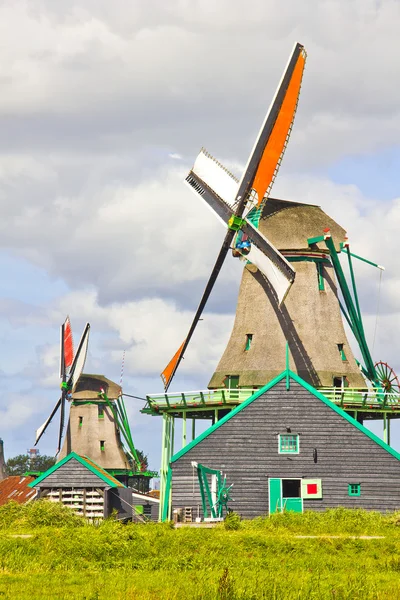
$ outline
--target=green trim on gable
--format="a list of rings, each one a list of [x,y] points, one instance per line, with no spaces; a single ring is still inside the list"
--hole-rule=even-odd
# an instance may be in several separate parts
[[[348,414],[341,408],[329,400],[321,393],[299,377],[296,373],[290,372],[291,377],[316,397],[326,404],[330,408],[334,410],[338,414],[344,418],[372,440],[397,459],[400,460],[400,453],[392,448],[373,433]]]
[[[51,474],[70,460],[74,458],[80,463],[106,483],[112,487],[125,487],[122,483],[118,482],[119,485],[116,485],[116,479],[112,477],[108,477],[103,473],[95,468],[92,464],[88,463],[84,458],[74,452],[72,452],[69,454],[60,461],[54,465],[27,486],[32,488],[35,487]]]
[[[217,422],[206,430],[182,449],[172,456],[170,463],[171,464],[183,456],[229,420],[263,394],[273,387],[282,380],[286,378],[287,375],[316,397],[355,427],[380,446],[395,458],[400,461],[400,453],[396,451],[384,442],[378,437],[345,412],[344,410],[333,403],[295,373],[289,370],[283,372],[266,385],[258,390],[246,400],[237,406],[230,412]]]
[[[235,415],[246,407],[263,393],[273,387],[280,381],[286,377],[286,371],[283,372],[265,386],[256,391],[255,393],[246,400],[237,406],[213,425],[211,426],[174,455],[171,457],[170,463],[174,462],[207,437]]]

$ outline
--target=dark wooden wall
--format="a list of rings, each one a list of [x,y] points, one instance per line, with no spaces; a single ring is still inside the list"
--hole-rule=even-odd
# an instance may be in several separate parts
[[[227,474],[227,484],[234,484],[231,493],[234,501],[229,506],[247,519],[268,513],[268,478],[318,478],[322,480],[323,499],[304,500],[304,509],[321,510],[335,506],[358,507],[383,511],[400,509],[400,461],[298,383],[291,380],[288,392],[283,379],[172,464],[172,508],[193,506],[193,518],[197,517],[197,506],[201,504],[196,472],[192,470],[191,461],[195,461],[214,469],[220,469]],[[300,435],[300,451],[298,455],[278,454],[278,434],[285,434],[287,428]],[[348,483],[361,483],[361,497],[348,497]],[[317,451],[317,462],[314,462],[314,447]]]

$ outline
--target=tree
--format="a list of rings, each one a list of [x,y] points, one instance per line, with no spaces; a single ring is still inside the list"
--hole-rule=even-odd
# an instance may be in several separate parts
[[[47,470],[55,464],[55,457],[43,455],[44,456],[38,455],[32,459],[27,455],[18,455],[8,459],[6,463],[6,471],[9,476],[16,475],[22,476],[27,471],[43,472]]]
[[[143,451],[137,449],[136,451],[141,464],[141,470],[144,471],[148,470],[148,459],[147,455],[145,455]]]

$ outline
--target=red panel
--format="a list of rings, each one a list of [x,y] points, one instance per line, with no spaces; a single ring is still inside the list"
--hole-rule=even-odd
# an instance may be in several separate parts
[[[318,492],[318,485],[315,483],[311,483],[313,484],[307,484],[307,495],[317,494]]]

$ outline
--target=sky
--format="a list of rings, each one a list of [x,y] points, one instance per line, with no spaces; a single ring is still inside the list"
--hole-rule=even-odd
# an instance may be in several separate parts
[[[119,383],[124,352],[123,390],[139,397],[163,391],[159,374],[184,339],[224,235],[223,227],[182,183],[202,145],[239,177],[295,41],[303,43],[308,54],[299,106],[290,142],[271,195],[319,205],[348,231],[353,251],[386,267],[381,281],[378,319],[379,270],[357,264],[357,278],[367,334],[375,360],[385,360],[400,374],[400,268],[397,261],[400,218],[400,101],[398,35],[400,0],[213,0],[69,0],[4,0],[0,5],[0,206],[0,265],[2,273],[0,292],[0,434],[5,444],[6,459],[33,446],[36,428],[45,420],[59,396],[59,326],[69,313],[76,343],[87,320],[92,325],[86,372],[102,373]],[[227,259],[202,320],[171,390],[205,389],[224,349],[232,327],[241,273],[240,262]],[[161,419],[140,414],[143,401],[126,398],[135,444],[149,456],[151,468],[159,469]],[[41,454],[55,454],[58,424],[55,420],[39,444]],[[400,451],[400,428],[393,427],[393,446]]]

